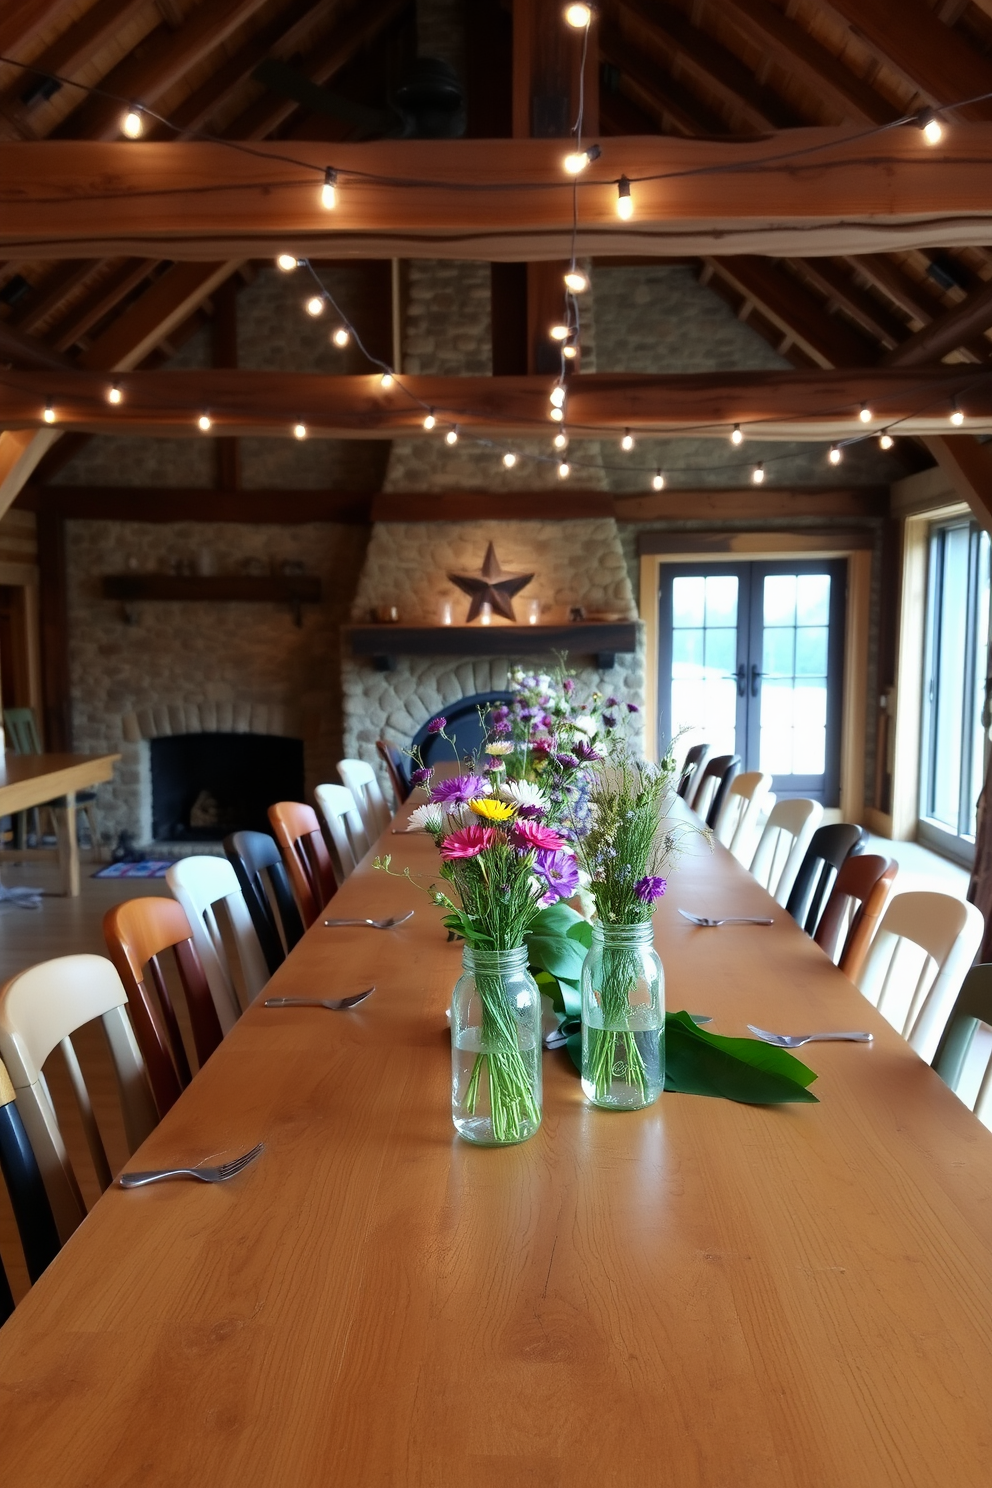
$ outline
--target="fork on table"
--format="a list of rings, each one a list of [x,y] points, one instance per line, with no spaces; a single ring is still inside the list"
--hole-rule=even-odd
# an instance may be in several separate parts
[[[174,1177],[190,1177],[206,1183],[220,1183],[231,1179],[250,1165],[263,1152],[264,1144],[259,1142],[254,1148],[238,1157],[216,1166],[181,1167],[122,1173],[117,1181],[122,1188],[136,1188]]]

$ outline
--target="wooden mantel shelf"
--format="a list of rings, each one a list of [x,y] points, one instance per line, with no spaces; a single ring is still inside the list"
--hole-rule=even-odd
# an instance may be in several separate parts
[[[358,625],[345,628],[352,654],[359,657],[372,657],[377,670],[393,670],[396,655],[480,656],[551,655],[557,652],[594,656],[601,670],[614,666],[617,653],[634,653],[637,643],[637,627],[634,621],[614,622],[580,622],[562,625],[525,625],[513,624],[430,626],[423,627],[383,624]]]
[[[302,604],[319,603],[322,595],[321,579],[314,575],[248,575],[236,574],[204,575],[180,575],[153,573],[129,573],[104,576],[102,584],[104,598],[121,601],[126,606],[142,601],[219,602],[252,602],[291,605],[295,625],[302,625]]]

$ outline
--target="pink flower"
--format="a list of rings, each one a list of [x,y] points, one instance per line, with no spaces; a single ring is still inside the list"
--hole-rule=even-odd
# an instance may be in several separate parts
[[[525,851],[532,850],[554,852],[562,850],[566,845],[563,839],[549,828],[536,822],[527,820],[519,820],[513,826],[512,835],[514,843],[517,847]]]
[[[493,844],[498,838],[499,834],[494,828],[472,824],[454,832],[443,841],[440,849],[442,858],[449,860],[464,859],[477,856]]]

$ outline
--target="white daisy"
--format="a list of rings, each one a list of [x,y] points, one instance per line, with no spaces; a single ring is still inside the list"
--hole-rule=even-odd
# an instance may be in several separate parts
[[[412,812],[409,818],[409,830],[436,833],[442,830],[444,823],[444,813],[439,805],[432,804],[426,804],[418,807]]]
[[[497,793],[500,799],[518,807],[531,806],[546,807],[546,800],[539,786],[532,782],[521,780],[506,780],[499,788]]]
[[[597,725],[594,719],[586,715],[582,715],[572,720],[572,727],[577,731],[584,734],[590,739],[597,733]]]

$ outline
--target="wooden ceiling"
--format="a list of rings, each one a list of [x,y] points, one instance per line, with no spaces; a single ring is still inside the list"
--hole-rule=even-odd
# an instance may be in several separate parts
[[[346,140],[361,137],[347,106],[381,108],[417,48],[415,7],[404,0],[8,0],[0,13],[0,56],[38,68],[37,74],[0,62],[0,141],[120,139],[121,99],[136,100],[172,121],[183,140],[210,135],[235,140]],[[599,56],[598,112],[600,135],[664,135],[741,140],[800,126],[867,126],[992,90],[992,0],[603,0],[590,39]],[[992,252],[985,246],[937,247],[819,258],[712,255],[697,261],[699,277],[796,368],[859,368],[946,362],[985,368],[992,358]],[[69,364],[93,370],[155,368],[212,315],[219,285],[251,277],[252,264],[234,257],[203,264],[135,256],[11,260],[0,267],[0,361],[19,367]],[[495,0],[466,0],[469,135],[504,138],[513,132],[513,5]],[[302,104],[256,80],[255,71],[266,58],[288,63],[314,85],[330,85],[339,102],[336,110],[300,89]],[[992,120],[992,102],[961,110],[961,119]],[[538,7],[552,0],[515,0],[517,19]],[[176,132],[154,125],[145,137],[171,140]],[[72,82],[102,89],[113,98],[80,92]],[[64,78],[57,88],[40,74]]]

